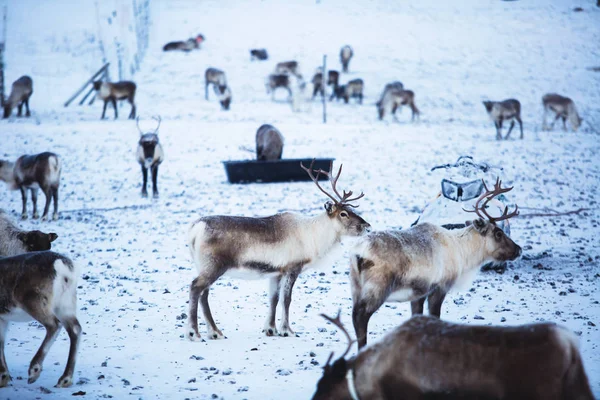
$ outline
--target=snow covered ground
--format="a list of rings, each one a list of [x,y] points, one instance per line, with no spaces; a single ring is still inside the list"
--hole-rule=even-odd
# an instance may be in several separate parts
[[[299,338],[268,338],[260,334],[267,311],[267,280],[247,281],[221,278],[210,293],[212,311],[227,340],[192,343],[183,337],[188,291],[195,272],[184,239],[188,224],[201,215],[217,214],[260,216],[286,210],[317,214],[326,198],[310,183],[228,185],[221,161],[250,158],[239,146],[252,146],[257,127],[265,122],[275,124],[285,136],[284,158],[332,156],[345,164],[340,186],[365,192],[359,211],[376,229],[407,227],[438,190],[441,174],[428,172],[433,165],[453,161],[463,153],[504,166],[506,183],[516,186],[510,197],[521,206],[523,216],[512,223],[512,236],[524,249],[524,257],[512,263],[506,274],[481,273],[470,290],[450,294],[444,305],[443,318],[461,323],[506,325],[553,320],[580,334],[581,350],[594,393],[600,398],[600,252],[599,165],[600,74],[587,68],[599,66],[600,12],[593,1],[543,0],[508,2],[493,0],[393,2],[324,0],[316,2],[228,1],[155,1],[152,6],[151,44],[140,72],[136,75],[138,112],[151,127],[150,115],[162,115],[160,136],[167,156],[159,175],[160,200],[140,198],[141,175],[134,154],[138,133],[133,121],[124,120],[130,106],[120,108],[121,119],[99,121],[102,106],[62,108],[62,102],[101,65],[95,35],[93,1],[5,1],[9,9],[6,80],[10,83],[24,73],[33,76],[32,118],[0,121],[0,157],[14,159],[22,154],[52,150],[63,157],[59,222],[25,221],[21,226],[59,233],[54,249],[82,263],[84,273],[78,296],[84,334],[72,389],[53,389],[66,361],[69,340],[63,331],[49,354],[41,378],[33,385],[26,384],[28,365],[45,332],[35,323],[10,326],[6,352],[13,383],[0,391],[0,399],[67,398],[82,390],[86,398],[203,399],[307,399],[313,394],[328,353],[345,349],[344,337],[318,315],[342,309],[342,319],[350,329],[351,306],[346,255],[336,254],[320,268],[302,274],[295,286],[290,318]],[[282,90],[274,103],[264,91],[264,78],[278,61],[297,59],[308,79],[327,53],[329,66],[339,69],[338,50],[344,44],[353,45],[355,56],[342,82],[359,77],[366,81],[364,105],[328,103],[328,124],[321,124],[321,105],[315,101],[309,111],[293,114]],[[579,132],[541,132],[541,95],[552,90],[572,97],[585,121]],[[481,101],[517,97],[522,103],[526,139],[497,142]],[[422,121],[411,125],[407,109],[396,120],[378,121],[374,104],[385,83],[398,79],[415,92]],[[221,111],[212,91],[209,102],[204,100],[203,72],[209,65],[225,70],[234,95],[230,112]],[[386,304],[370,320],[370,342],[410,317],[409,304]],[[162,53],[162,44],[199,34],[207,38],[200,52]],[[590,210],[574,216],[526,218],[527,208],[569,210],[584,207]],[[0,206],[18,218],[21,196],[1,186]],[[250,63],[249,48],[266,47],[271,60]]]

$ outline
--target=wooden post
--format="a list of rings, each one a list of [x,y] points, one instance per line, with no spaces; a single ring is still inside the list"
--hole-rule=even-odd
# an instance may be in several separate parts
[[[5,92],[4,69],[4,58],[5,46],[7,34],[7,6],[5,5],[3,9],[3,30],[2,39],[0,42],[0,107],[4,107],[5,97]]]
[[[328,77],[328,75],[326,67],[326,55],[323,56],[322,78],[322,94],[323,116],[323,121],[324,125],[327,121],[326,108],[326,98],[325,94],[326,82],[326,77]]]
[[[88,85],[92,83],[100,74],[105,73],[110,63],[106,63],[103,67],[92,76],[80,89],[76,91],[74,95],[65,102],[64,106],[67,107],[80,93],[84,91],[87,86]]]

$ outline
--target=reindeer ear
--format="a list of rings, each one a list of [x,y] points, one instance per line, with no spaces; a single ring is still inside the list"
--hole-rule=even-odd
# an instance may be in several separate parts
[[[480,218],[478,219],[472,221],[474,222],[472,222],[475,229],[482,234],[486,234],[489,224],[484,221],[484,220]]]
[[[59,236],[55,233],[49,233],[48,235],[50,243],[51,242],[55,241],[58,237]]]
[[[329,201],[327,201],[324,206],[328,214],[328,215],[332,215],[336,210],[337,209],[335,204],[333,202]]]

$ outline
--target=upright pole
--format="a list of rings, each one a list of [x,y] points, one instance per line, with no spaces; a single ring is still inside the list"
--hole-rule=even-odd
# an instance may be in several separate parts
[[[5,93],[4,70],[4,58],[5,46],[7,34],[7,6],[5,5],[3,9],[3,22],[2,27],[3,25],[2,31],[3,29],[2,39],[0,42],[0,107],[4,107],[5,98],[4,93]]]
[[[328,77],[328,75],[326,67],[326,55],[323,56],[322,78],[322,94],[323,116],[323,121],[324,125],[327,121],[326,108],[326,98],[325,94],[326,82],[326,77]]]

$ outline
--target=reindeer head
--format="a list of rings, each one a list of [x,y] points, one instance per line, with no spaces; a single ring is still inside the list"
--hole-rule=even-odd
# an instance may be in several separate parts
[[[17,235],[17,239],[22,241],[28,252],[51,250],[51,242],[57,239],[58,235],[55,233],[51,233],[47,234],[42,232],[38,230],[26,232],[19,232]]]
[[[141,136],[140,137],[138,144],[142,147],[144,155],[145,165],[146,169],[150,167],[154,159],[155,151],[156,147],[159,143],[158,132],[161,122],[160,116],[152,118],[159,122],[154,132],[144,133],[141,129],[139,125],[139,116],[136,120],[136,124]]]
[[[100,80],[93,82],[93,86],[94,90],[99,91],[101,87],[103,82]]]
[[[332,175],[333,167],[333,161],[330,165],[330,171],[328,172],[321,169],[317,170],[313,170],[314,158],[309,168],[306,168],[301,162],[300,164],[320,190],[332,200],[325,203],[324,206],[329,217],[336,220],[340,227],[342,234],[349,236],[360,236],[369,232],[371,227],[367,222],[351,209],[359,206],[349,203],[364,197],[364,193],[352,198],[353,191],[346,192],[345,190],[341,196],[337,189],[337,182],[341,174],[343,165],[341,165],[336,176]],[[338,197],[337,199],[326,191],[319,185],[318,180],[321,173],[329,178],[334,194]],[[317,173],[316,177],[313,172]]]
[[[494,103],[493,101],[483,101],[483,104],[486,109],[486,110],[489,114],[492,110]]]
[[[514,188],[501,188],[501,182],[498,178],[492,190],[490,191],[483,180],[485,191],[477,200],[474,209],[464,211],[476,213],[480,218],[475,220],[466,222],[467,226],[472,225],[475,230],[484,237],[486,253],[490,255],[493,260],[499,262],[516,260],[521,254],[523,250],[509,237],[505,233],[501,228],[496,225],[497,222],[511,218],[518,215],[518,205],[513,212],[508,213],[508,207],[506,207],[502,215],[498,217],[492,217],[486,210],[487,205],[494,197],[507,192]]]

